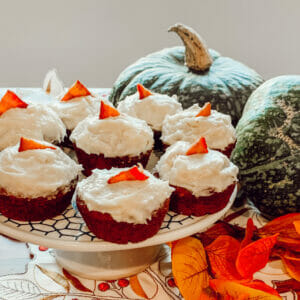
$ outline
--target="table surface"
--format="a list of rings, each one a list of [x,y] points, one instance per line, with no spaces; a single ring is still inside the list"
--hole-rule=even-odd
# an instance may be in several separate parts
[[[53,250],[40,246],[28,243],[19,242],[0,235],[0,299],[10,300],[41,299],[47,300],[54,299],[60,300],[93,299],[109,300],[116,299],[143,299],[145,298],[157,300],[172,299],[182,299],[182,298],[172,276],[171,267],[170,252],[169,248],[165,246],[157,262],[150,266],[144,271],[131,278],[125,278],[115,281],[102,281],[90,280],[72,276],[64,271],[57,265],[53,254]],[[268,262],[267,266],[255,274],[253,278],[262,280],[266,283],[275,288],[279,286],[284,286],[291,278],[287,275],[280,260]],[[258,227],[262,226],[266,221],[257,210],[247,204],[242,207],[231,209],[226,215],[241,209],[247,207],[243,214],[232,220],[231,223],[245,226],[248,218],[252,217],[255,224]],[[298,299],[297,292],[292,290],[281,294],[282,298],[288,300],[294,300]],[[95,91],[106,96],[109,89],[96,89]],[[0,94],[4,90],[0,88]]]

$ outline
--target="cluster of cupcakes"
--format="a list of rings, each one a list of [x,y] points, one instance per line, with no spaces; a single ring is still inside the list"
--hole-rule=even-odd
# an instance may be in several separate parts
[[[151,92],[138,83],[136,93],[128,97],[115,108],[112,104],[91,93],[81,82],[77,81],[66,93],[62,88],[53,100],[44,104],[30,102],[26,103],[9,90],[0,101],[0,142],[0,212],[10,218],[27,221],[47,219],[59,214],[68,206],[75,190],[77,206],[88,227],[98,238],[117,243],[139,242],[157,233],[169,208],[178,213],[198,216],[218,211],[225,207],[237,181],[238,169],[228,159],[235,142],[235,133],[231,123],[230,117],[212,110],[208,102],[202,109],[197,104],[184,111],[176,98]],[[156,165],[157,177],[145,169],[153,149],[166,150]],[[77,157],[78,164],[62,151],[61,146],[67,146],[74,149]],[[81,172],[88,177],[78,182],[78,178]]]

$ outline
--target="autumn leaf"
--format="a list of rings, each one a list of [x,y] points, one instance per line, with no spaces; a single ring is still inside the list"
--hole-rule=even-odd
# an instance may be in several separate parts
[[[300,251],[300,236],[295,227],[294,222],[300,221],[300,213],[292,213],[277,218],[269,222],[264,226],[258,229],[257,233],[259,237],[265,237],[273,235],[278,232],[279,234],[276,245],[287,248],[294,251]]]
[[[246,282],[242,282],[241,284],[245,286],[263,291],[270,294],[280,297],[279,293],[274,289],[260,280],[252,280],[254,281]]]
[[[257,300],[261,299],[266,300],[277,300],[282,298],[279,296],[273,295],[261,290],[255,289],[234,281],[219,279],[212,279],[209,283],[210,287],[218,293],[224,297],[221,299],[244,300]]]
[[[185,300],[200,299],[200,296],[204,289],[208,287],[209,283],[209,277],[207,269],[208,268],[205,251],[203,246],[201,242],[197,239],[192,237],[188,237],[178,241],[172,248],[172,270],[175,281],[181,293]]]
[[[70,286],[69,282],[65,279],[65,277],[58,273],[50,270],[48,270],[38,265],[36,265],[39,270],[48,277],[52,279],[55,282],[61,286],[68,292],[70,291]]]
[[[248,245],[248,244],[252,242],[253,235],[256,228],[253,222],[252,218],[249,218],[247,222],[246,230],[245,232],[245,236],[241,243],[240,247],[241,249]]]
[[[240,275],[237,271],[235,265],[236,260],[240,247],[240,242],[228,235],[224,235],[218,237],[215,241],[205,248],[209,259],[210,266],[212,273],[216,278],[227,279],[241,279]]]
[[[148,299],[149,299],[141,285],[138,279],[137,275],[130,277],[130,280],[129,280],[131,288],[137,295],[143,298]]]
[[[63,268],[62,270],[64,275],[72,284],[75,288],[83,292],[88,292],[92,293],[92,291],[83,285],[79,279],[70,274],[67,270]]]
[[[287,250],[284,254],[280,255],[280,257],[285,268],[287,272],[290,276],[298,281],[300,281],[300,257],[299,255],[295,255],[292,253],[288,251]]]
[[[278,234],[268,237],[260,239],[247,245],[247,246],[240,250],[236,260],[236,266],[237,270],[242,277],[246,279],[250,279],[254,276],[252,275],[266,265],[269,259],[271,251],[275,244]]]

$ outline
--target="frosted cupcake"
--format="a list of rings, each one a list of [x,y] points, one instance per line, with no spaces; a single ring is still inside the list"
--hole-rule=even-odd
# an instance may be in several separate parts
[[[81,170],[81,166],[77,164],[70,158],[59,148],[50,143],[22,138],[19,144],[5,149],[0,153],[0,212],[4,215],[9,218],[25,221],[36,221],[51,218],[63,212],[70,203],[76,184],[78,175]]]
[[[50,107],[40,104],[28,104],[23,101],[13,92],[8,90],[2,98],[0,102],[0,150],[18,143],[21,136],[42,140],[52,143],[59,144],[61,143],[66,135],[66,128],[56,113]]]
[[[200,136],[205,136],[208,147],[221,152],[229,157],[234,147],[236,140],[235,130],[231,123],[231,117],[229,116],[211,109],[210,103],[206,103],[201,109],[197,104],[195,104],[189,108],[171,116],[166,116],[162,128],[162,137],[161,137],[163,144],[167,147],[179,141],[186,141],[192,143],[198,140]]]
[[[227,156],[218,151],[208,149],[204,138],[200,138],[198,142],[194,144],[182,141],[176,143],[169,147],[165,153],[160,159],[157,165],[157,170],[161,179],[169,181],[169,184],[176,189],[171,196],[170,209],[180,214],[200,216],[205,214],[214,213],[224,208],[229,200],[237,181],[238,168],[229,160]]]
[[[88,117],[78,124],[72,133],[70,138],[73,143],[79,162],[83,165],[85,174],[90,175],[92,169],[98,168],[101,169],[109,169],[113,167],[128,167],[136,164],[140,162],[144,167],[146,166],[153,147],[153,133],[150,127],[142,120],[134,118],[124,114],[120,114],[116,109],[106,104],[102,100],[101,105],[101,111],[99,116],[92,116]]]
[[[118,110],[131,116],[140,119],[145,120],[154,132],[155,143],[159,149],[161,145],[160,137],[161,135],[162,125],[163,121],[167,115],[172,115],[181,111],[182,111],[182,106],[177,100],[176,96],[170,97],[170,96],[152,92],[148,90],[141,84],[137,84],[137,91],[135,94],[128,96],[122,101],[118,105]]]
[[[99,238],[112,242],[122,244],[130,242],[135,243],[146,239],[156,234],[160,228],[169,206],[169,198],[174,188],[169,187],[168,182],[160,180],[145,170],[141,170],[136,166],[131,168],[104,170],[94,169],[93,174],[79,183],[76,190],[77,198],[77,206],[89,229]]]

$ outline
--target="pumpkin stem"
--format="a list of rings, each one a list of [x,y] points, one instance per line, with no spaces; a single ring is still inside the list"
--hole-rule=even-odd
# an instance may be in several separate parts
[[[185,46],[185,62],[187,66],[190,70],[197,71],[204,71],[210,68],[210,67],[213,62],[213,60],[210,55],[207,47],[204,40],[198,34],[198,33],[191,28],[182,24],[178,23],[168,29],[169,32],[173,32],[177,33],[182,40]]]

